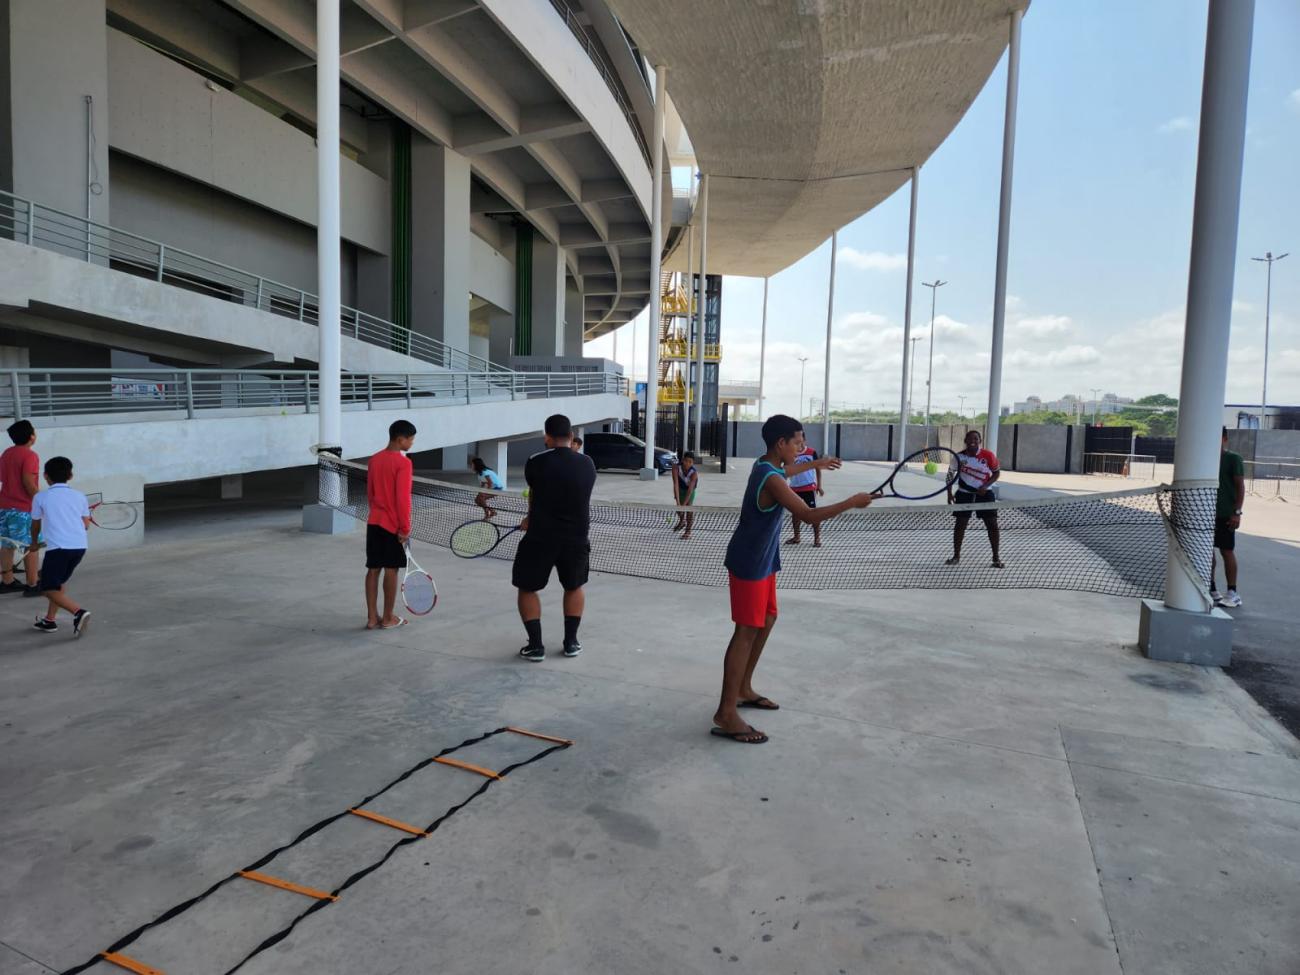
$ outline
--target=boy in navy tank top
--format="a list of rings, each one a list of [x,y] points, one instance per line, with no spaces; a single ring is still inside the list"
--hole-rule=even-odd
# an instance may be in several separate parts
[[[737,709],[743,707],[777,711],[778,705],[753,691],[752,676],[777,617],[776,574],[780,569],[780,533],[784,509],[797,520],[815,526],[850,509],[868,507],[876,496],[864,492],[824,507],[810,508],[787,483],[787,470],[794,472],[794,461],[804,447],[803,427],[795,418],[777,414],[766,420],[761,431],[768,452],[753,465],[742,500],[739,521],[728,546],[725,562],[729,575],[730,599],[735,630],[726,650],[721,698],[710,733],[742,743],[759,744],[768,741],[767,736],[744,721]],[[824,457],[813,463],[817,470],[840,467],[839,458]]]

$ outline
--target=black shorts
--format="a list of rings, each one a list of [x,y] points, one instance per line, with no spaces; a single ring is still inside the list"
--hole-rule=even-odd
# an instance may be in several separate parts
[[[1227,552],[1235,550],[1235,529],[1228,525],[1229,518],[1216,516],[1213,541],[1214,548]]]
[[[518,545],[512,572],[512,583],[515,588],[528,592],[539,592],[548,584],[553,567],[564,591],[572,591],[582,587],[588,582],[590,545],[587,540],[566,540],[546,539],[526,533]]]
[[[974,491],[958,489],[954,495],[954,502],[958,505],[964,505],[997,501],[995,493],[992,489],[987,490],[985,498],[978,498]],[[997,521],[997,512],[992,510],[973,512],[954,512],[954,517],[962,521],[968,521],[973,513],[986,523]]]
[[[406,567],[407,563],[405,547],[399,540],[397,535],[378,525],[368,523],[366,539],[366,568],[371,569],[397,569]]]
[[[46,552],[40,569],[38,587],[41,592],[57,591],[65,585],[85,555],[85,549],[53,549]]]
[[[815,508],[817,495],[815,489],[811,490],[796,490],[797,496],[806,503],[809,508]]]

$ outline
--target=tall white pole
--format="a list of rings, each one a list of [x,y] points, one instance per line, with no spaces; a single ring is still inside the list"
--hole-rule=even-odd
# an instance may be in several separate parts
[[[929,356],[928,374],[926,383],[927,397],[925,415],[925,422],[927,433],[927,447],[928,441],[932,400],[932,389],[935,337],[935,313],[937,288],[949,283],[936,278],[935,282],[928,283],[923,282],[924,286],[931,288],[932,292],[932,310],[930,324],[928,357]]]
[[[1209,5],[1187,303],[1174,466],[1174,488],[1217,484],[1228,357],[1254,7],[1254,0],[1210,0]],[[1209,608],[1204,586],[1188,577],[1171,546],[1167,564],[1165,606],[1175,609],[1203,613]]]
[[[1267,401],[1268,361],[1269,351],[1271,304],[1271,271],[1273,263],[1287,257],[1289,252],[1274,256],[1270,250],[1263,258],[1252,257],[1253,261],[1267,263],[1266,294],[1266,309],[1264,343],[1263,374],[1263,380],[1259,426],[1259,430],[1265,430],[1265,424]]]
[[[766,324],[767,320],[768,292],[769,278],[764,278],[761,334],[760,343],[760,368],[758,402],[758,412],[759,420],[763,421],[763,410],[765,366]]]
[[[699,272],[699,308],[698,315],[696,397],[695,426],[694,444],[697,452],[701,447],[702,423],[704,408],[704,370],[705,361],[707,250],[709,180],[708,173],[702,176],[701,223],[701,242]]]
[[[648,338],[647,383],[644,430],[646,443],[643,468],[639,474],[643,480],[654,480],[658,473],[654,456],[658,390],[658,348],[662,294],[661,289],[663,146],[666,96],[665,92],[666,66],[660,65],[655,68],[655,108],[652,143],[652,194],[650,275],[651,293]]]
[[[341,449],[340,305],[341,301],[340,204],[340,183],[339,0],[321,0],[317,4],[317,65],[316,78],[318,221],[317,243],[319,308],[318,313],[319,372],[318,437],[319,447]]]
[[[997,451],[998,442],[1006,297],[1006,287],[1013,175],[1022,10],[1016,9],[1010,14],[1010,25],[1000,202],[996,262],[988,409],[985,440],[989,450]]]
[[[902,401],[900,408],[901,435],[899,439],[895,459],[901,461],[906,453],[907,430],[911,409],[910,390],[912,362],[914,358],[914,344],[911,360],[907,354],[908,344],[911,340],[911,319],[913,299],[913,285],[919,167],[913,166],[911,174],[910,210],[905,295],[903,361],[900,394]]]
[[[825,365],[823,407],[823,431],[822,454],[831,455],[829,409],[830,377],[832,357],[832,328],[836,262],[837,258],[837,230],[832,234],[832,246],[830,260],[830,269],[828,289],[828,302],[825,353]]]
[[[635,361],[637,338],[637,318],[633,318],[632,323],[631,356],[628,373],[628,379],[629,397],[635,397]],[[652,288],[652,292],[659,290],[656,288]]]
[[[681,439],[684,450],[688,448],[691,406],[691,391],[690,370],[695,317],[698,310],[698,304],[695,291],[691,284],[694,268],[694,223],[689,223],[687,227],[687,256],[685,278],[686,284],[684,290],[687,302],[687,307],[684,355],[681,367],[683,374],[684,405],[683,406]]]
[[[804,400],[806,369],[806,363],[810,357],[804,356],[798,359],[801,364],[801,380],[799,400],[795,418],[802,420],[804,414]]]

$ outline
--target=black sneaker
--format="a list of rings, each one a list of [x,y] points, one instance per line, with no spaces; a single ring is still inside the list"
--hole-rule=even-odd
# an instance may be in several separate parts
[[[545,658],[545,651],[544,646],[525,646],[520,649],[519,654],[521,657],[531,662],[542,662]]]
[[[74,637],[79,637],[85,633],[88,629],[90,612],[85,609],[81,609],[74,614],[73,621],[73,629]]]
[[[56,621],[50,620],[42,617],[38,617],[33,624],[34,628],[43,632],[53,632],[58,630],[58,625]]]
[[[563,655],[570,658],[575,657],[581,654],[583,650],[581,643],[575,640],[571,643],[566,643],[563,647]]]
[[[22,583],[16,579],[9,583],[0,582],[0,593],[18,592],[28,588]]]
[[[23,595],[25,598],[29,598],[41,596],[42,594],[38,587],[34,585],[29,586],[25,586],[23,590]]]

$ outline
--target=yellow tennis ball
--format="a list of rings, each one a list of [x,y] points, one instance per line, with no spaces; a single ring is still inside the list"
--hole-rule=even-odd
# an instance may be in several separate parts
[[[530,496],[530,489],[526,487],[523,489],[522,494],[523,499],[527,500]]]
[[[925,473],[928,475],[934,475],[937,471],[937,464],[932,460],[926,462],[924,466]]]

